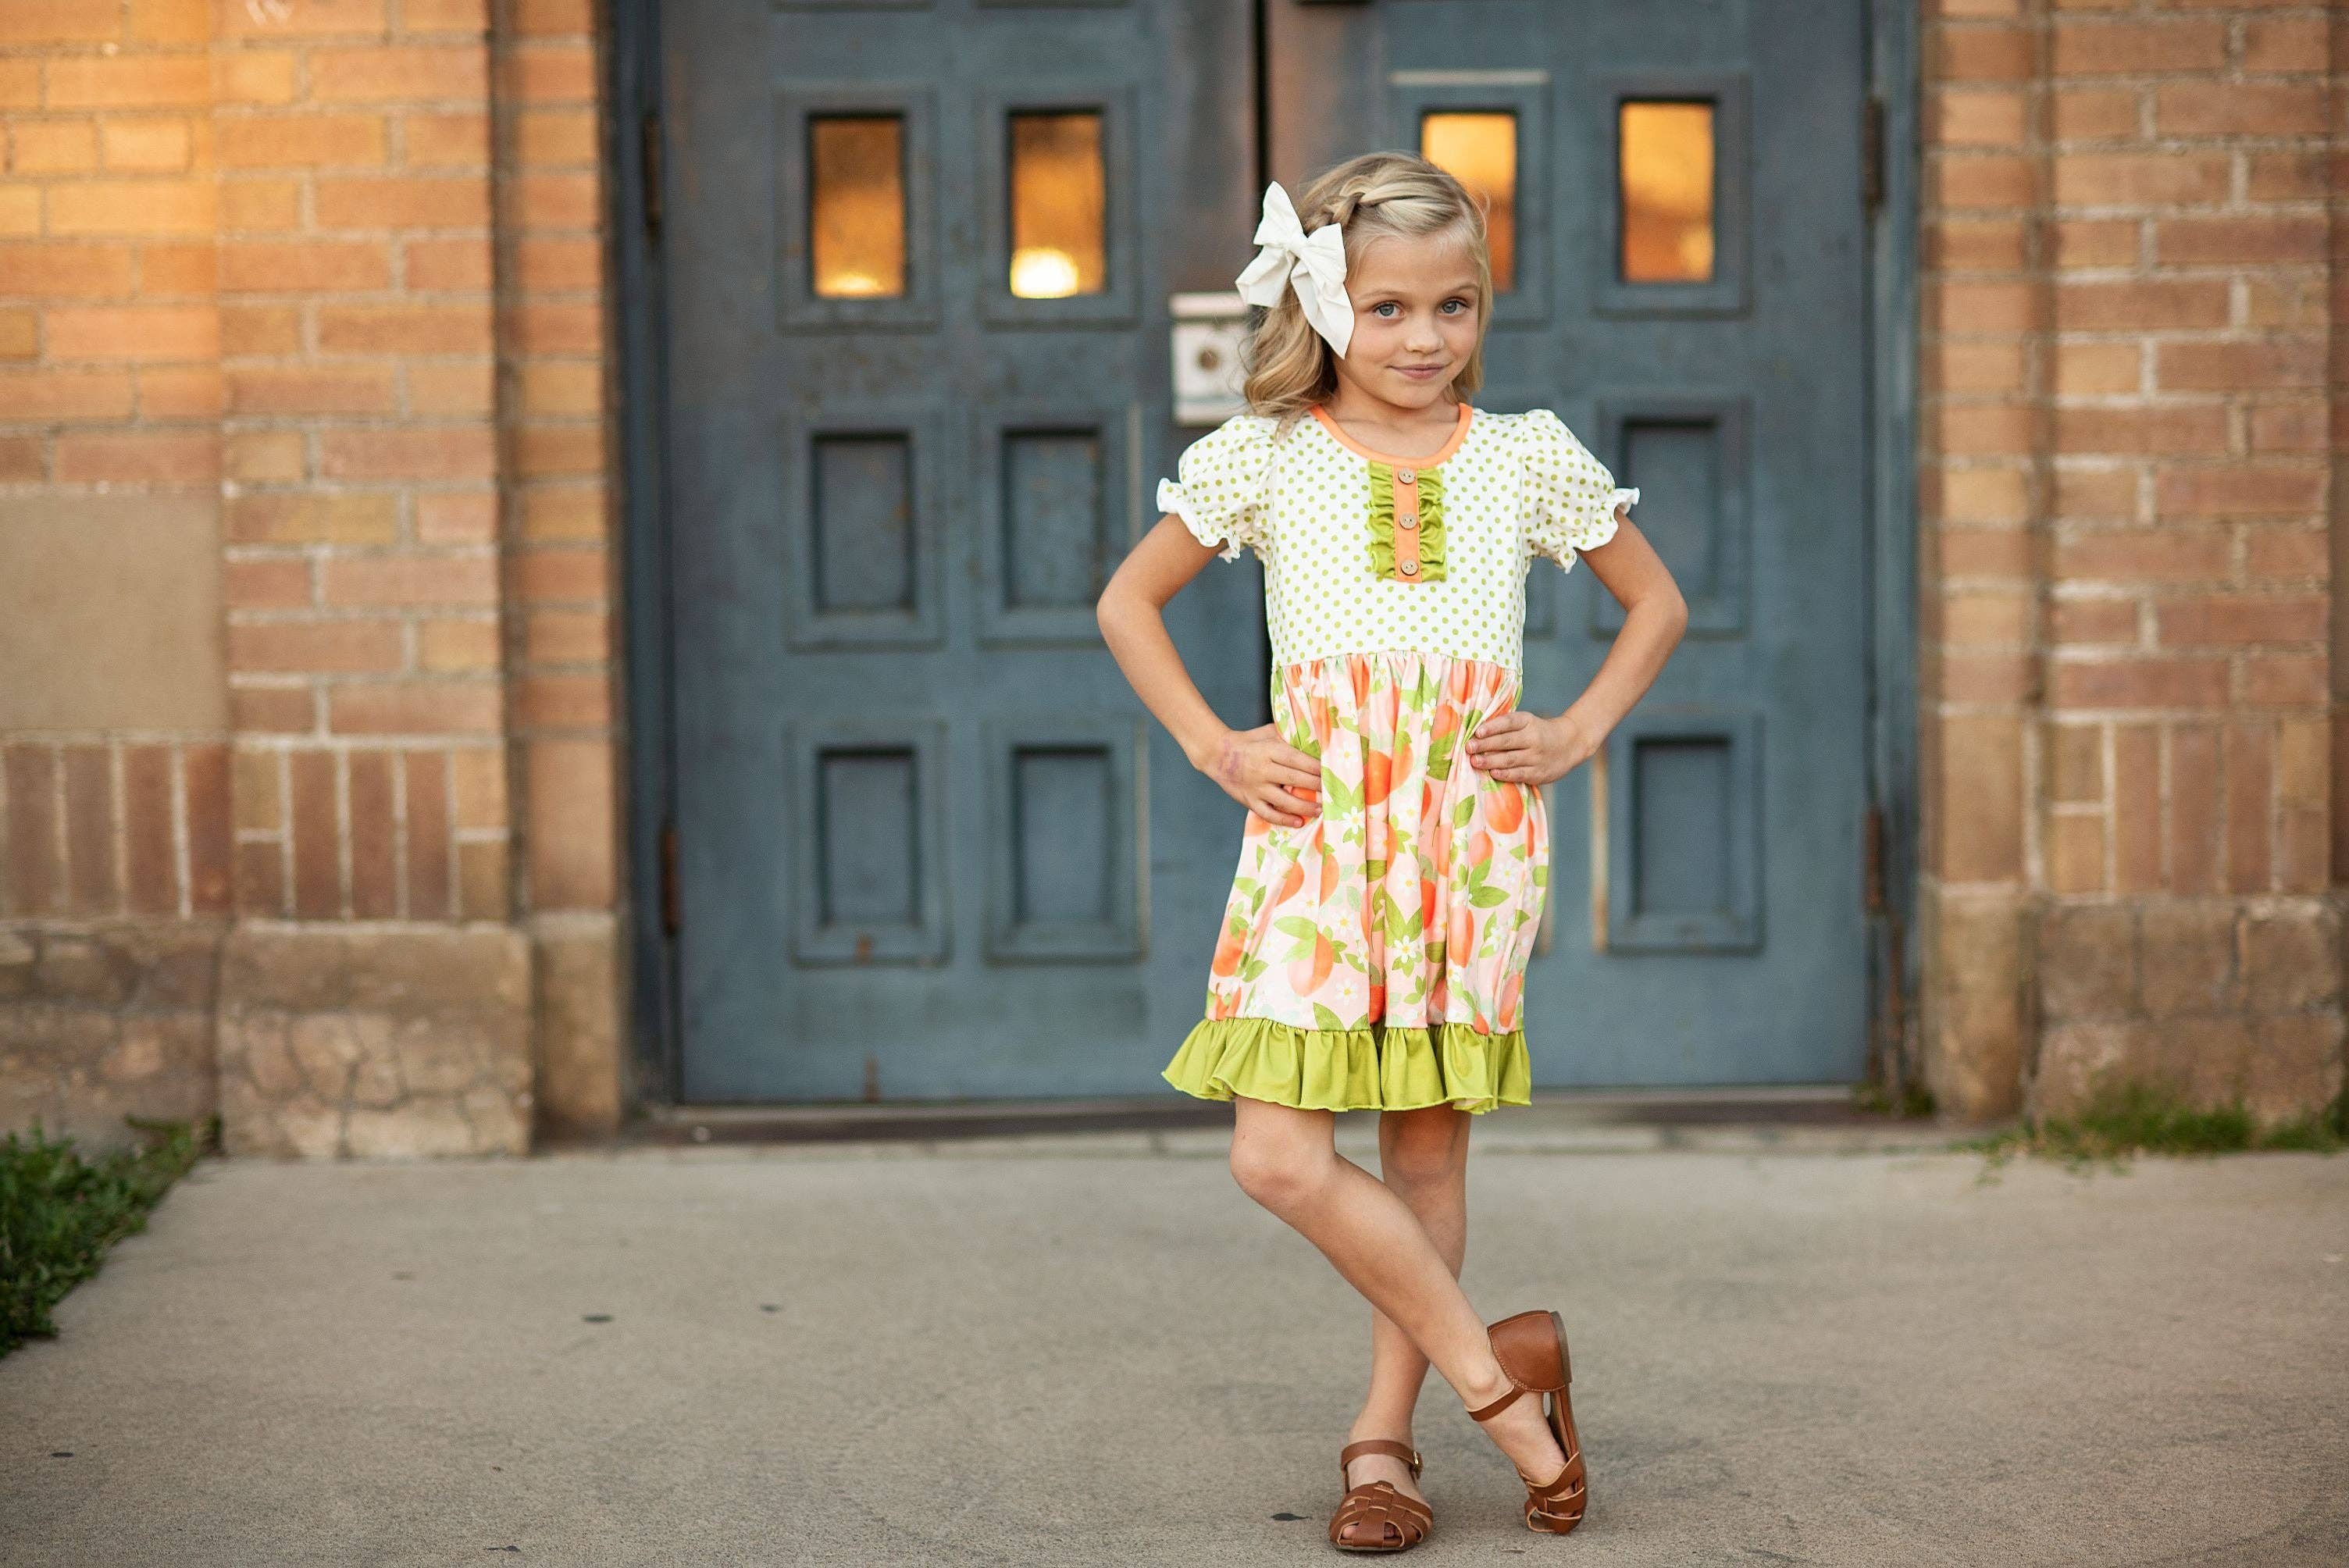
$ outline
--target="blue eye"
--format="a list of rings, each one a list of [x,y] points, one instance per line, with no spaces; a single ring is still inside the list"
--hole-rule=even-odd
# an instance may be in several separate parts
[[[1456,299],[1447,300],[1442,308],[1457,314],[1469,308],[1467,302]]]
[[[1392,302],[1383,302],[1373,307],[1374,314],[1384,315],[1393,312],[1398,308]]]

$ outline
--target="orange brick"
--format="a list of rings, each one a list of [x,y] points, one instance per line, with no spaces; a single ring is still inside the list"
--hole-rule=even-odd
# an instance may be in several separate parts
[[[503,749],[467,748],[448,753],[454,823],[460,830],[481,831],[505,828],[509,823],[507,763]]]
[[[2072,581],[2137,582],[2185,582],[2223,579],[2230,565],[2228,542],[2222,534],[2140,530],[2088,532],[2057,539],[2053,569],[2056,577]]]
[[[221,374],[212,366],[185,368],[144,367],[137,372],[140,414],[149,419],[217,418],[224,408],[224,388]]]
[[[1930,142],[1938,147],[1968,146],[2021,146],[2024,137],[2026,100],[2021,91],[2008,88],[1951,88],[1933,94],[1929,100]]]
[[[2125,342],[2065,342],[2055,346],[2054,384],[2057,393],[2070,396],[2127,394],[2140,391],[2143,379],[2142,352],[2137,344]]]
[[[231,624],[228,629],[228,655],[230,669],[238,672],[340,674],[396,673],[404,661],[403,636],[399,623],[385,621],[324,621]]]
[[[2324,70],[2328,54],[2327,22],[2320,17],[2248,21],[2245,27],[2242,66],[2246,71],[2268,73],[2313,73]]]
[[[392,412],[397,407],[396,376],[388,366],[270,366],[233,368],[226,377],[230,409],[239,414],[359,414]]]
[[[2115,708],[2215,708],[2225,705],[2229,667],[2223,660],[2129,656],[2091,659],[2060,658],[2052,661],[2049,671],[2049,699],[2051,707],[2073,710]]]
[[[2104,812],[2052,811],[2046,817],[2044,847],[2045,871],[2049,891],[2060,894],[2079,894],[2102,891],[2105,886],[2106,823]]]
[[[2129,645],[2138,641],[2139,612],[2134,600],[2058,600],[2050,606],[2047,634],[2053,643],[2070,645]]]
[[[525,657],[535,665],[603,664],[609,660],[608,617],[601,612],[540,611],[530,614],[525,624]]]
[[[407,367],[408,406],[411,412],[429,416],[488,415],[494,410],[494,375],[492,362],[486,358],[452,364],[415,364]]]
[[[517,160],[523,167],[565,166],[596,167],[599,155],[596,117],[591,108],[530,110],[516,116],[515,148]],[[1945,94],[1945,101],[1975,95]],[[2014,98],[2019,142],[2019,97]]]
[[[2166,646],[2198,646],[2306,643],[2322,639],[2327,622],[2328,603],[2322,597],[2243,594],[2166,601],[2157,606],[2158,642]]]
[[[122,750],[124,877],[128,913],[150,915],[176,913],[179,908],[178,869],[175,848],[171,748],[163,746],[126,746]]]
[[[215,312],[200,306],[58,307],[48,312],[48,350],[51,359],[150,363],[216,358],[220,344],[220,324]]]
[[[2310,201],[2323,198],[2328,186],[2329,168],[2325,157],[2318,151],[2252,152],[2248,159],[2247,192],[2253,201]]]
[[[28,235],[39,232],[42,227],[41,206],[42,187],[28,183],[0,184],[0,235],[14,234]]]
[[[255,431],[233,433],[223,439],[223,470],[225,477],[243,482],[261,483],[295,480],[305,478],[306,455],[303,437],[298,431]]]
[[[2329,306],[2320,275],[2252,274],[2247,279],[2242,325],[2254,328],[2318,328],[2325,324]]]
[[[2061,459],[2054,476],[2054,511],[2057,516],[2075,522],[2088,521],[2135,521],[2138,508],[2138,475],[2136,468],[2086,467]]]
[[[2013,591],[1982,590],[1948,593],[1938,603],[1940,638],[1949,644],[2009,645],[2029,643],[2035,616],[2031,597]]]
[[[2163,390],[2199,391],[2240,391],[2321,387],[2324,380],[2324,343],[2315,338],[2220,343],[2164,342],[2157,347],[2157,381]]]
[[[2321,468],[2225,467],[2221,468],[2163,468],[2157,478],[2157,510],[2163,518],[2217,519],[2318,514],[2325,504],[2326,475]]]
[[[460,918],[477,921],[506,920],[512,906],[509,844],[500,841],[463,841],[457,845]]]
[[[291,305],[250,306],[227,304],[219,310],[222,353],[229,357],[295,354],[301,350],[301,317],[297,308]]]
[[[533,43],[505,52],[500,62],[502,98],[518,104],[590,103],[595,99],[597,85],[593,50],[584,44]]]
[[[1946,81],[2023,81],[2034,75],[2033,39],[2032,32],[2020,26],[1985,26],[1936,28],[1933,42],[1934,57],[1927,68],[1927,78]]]
[[[2328,449],[2323,405],[2311,400],[2295,403],[2254,405],[2250,411],[2249,429],[2251,451],[2256,455],[2281,453],[2313,453]]]
[[[498,495],[493,490],[469,491],[431,491],[419,494],[414,500],[418,542],[429,545],[489,544],[497,542],[500,512]]]
[[[2055,25],[2052,60],[2057,76],[2127,75],[2220,68],[2226,62],[2226,27],[2222,22],[2197,20],[2147,22],[2087,21]]]
[[[580,740],[535,740],[523,750],[529,819],[531,908],[537,910],[610,908],[616,895],[616,816],[612,748],[606,742]]]
[[[2125,206],[2212,203],[2228,199],[2232,169],[2228,155],[2213,153],[2166,153],[2135,154],[2080,153],[2058,155],[2054,161],[2053,188],[2056,203],[2065,206]]]
[[[191,485],[217,480],[222,471],[219,439],[210,432],[144,431],[118,434],[70,433],[59,436],[55,445],[57,477],[64,482],[113,482]]]
[[[329,305],[318,311],[318,344],[328,353],[438,354],[489,354],[494,347],[491,310],[486,304],[454,304]]]
[[[513,222],[523,229],[591,229],[596,226],[601,217],[601,193],[598,177],[592,173],[563,174],[542,173],[521,176],[509,181],[513,193]]]
[[[2031,574],[2032,552],[2029,536],[2020,530],[1944,528],[1938,531],[1937,561],[1944,578],[1988,577],[2022,578]]]
[[[2307,707],[2323,705],[2328,698],[2328,660],[2322,655],[2253,655],[2240,658],[2241,676],[2240,700],[2243,704],[2254,707]]]
[[[243,841],[233,845],[233,902],[237,912],[254,918],[277,918],[287,913],[285,879],[284,847],[280,841]]]
[[[447,239],[412,242],[406,246],[406,279],[411,291],[487,290],[492,282],[491,244],[486,239]]]
[[[128,245],[76,243],[0,243],[0,294],[26,298],[105,298],[127,295],[132,289],[132,253]]]
[[[2114,787],[2111,817],[2116,892],[2147,892],[2157,890],[2162,882],[2159,737],[2157,726],[2122,723],[2112,727]]]
[[[534,674],[521,681],[518,693],[519,724],[527,728],[602,728],[609,726],[611,718],[610,683],[604,675],[585,676]]]
[[[419,668],[429,673],[460,673],[493,670],[499,666],[501,651],[498,623],[493,619],[440,620],[423,622],[418,626]]]
[[[212,36],[212,6],[207,0],[129,0],[131,38],[141,42],[199,45],[206,44]]]
[[[215,56],[218,65],[219,101],[224,105],[291,103],[298,92],[295,56],[290,52],[242,49],[222,51]]]
[[[156,180],[95,181],[54,186],[47,193],[46,208],[48,231],[60,235],[98,234],[208,234],[215,228],[217,187],[212,180]]]
[[[355,750],[348,757],[347,803],[349,831],[351,905],[355,919],[387,919],[398,913],[399,886],[396,800],[392,780],[395,756],[380,751]]]
[[[132,411],[132,382],[128,372],[75,372],[46,369],[30,372],[0,372],[0,421],[21,422],[80,421],[123,418]]]
[[[297,558],[231,559],[223,566],[223,601],[230,611],[303,608],[312,603],[309,563]]]
[[[121,32],[120,6],[116,0],[12,0],[0,10],[0,47],[114,41]]]
[[[1933,287],[1930,319],[1940,331],[1953,333],[1979,334],[2020,332],[2031,326],[2037,315],[2033,288],[2023,283],[1979,283],[1950,281]]]
[[[2104,741],[2106,727],[2098,724],[2072,725],[2057,724],[2046,726],[2044,745],[2049,794],[2054,800],[2071,803],[2102,802],[2105,795]]]
[[[2023,785],[2021,725],[2010,716],[1947,716],[1939,720],[1938,753],[1940,758],[1939,851],[1936,857],[1944,878],[1958,882],[2012,881],[2021,874],[2023,861]]]
[[[2056,139],[2067,141],[2130,139],[2138,137],[2140,127],[2139,94],[2134,89],[2100,88],[2065,90],[2052,95],[2052,127]]]
[[[605,493],[601,484],[528,486],[522,495],[523,537],[533,542],[599,541],[604,537],[608,527]]]
[[[608,597],[608,563],[601,549],[528,548],[514,554],[514,588],[517,600],[523,603],[604,603]]]
[[[2218,884],[2219,846],[2219,740],[2216,727],[2196,724],[2176,726],[2169,738],[2171,785],[2168,827],[2171,889],[2183,892],[2214,891]]]
[[[219,185],[220,227],[228,232],[289,232],[302,227],[303,183],[293,180],[223,179]]]
[[[1963,272],[2018,271],[2024,263],[2024,228],[2018,219],[1951,218],[1926,222],[1923,226],[1924,268],[1928,271]],[[595,287],[600,273],[600,260],[579,253],[585,242],[539,242],[543,244],[569,246],[567,254],[548,257],[534,271],[528,242],[521,248],[517,272],[524,289]],[[579,264],[584,262],[592,269],[583,273]]]
[[[2135,408],[2060,407],[2054,413],[2055,446],[2061,452],[2081,454],[2224,452],[2228,442],[2227,415],[2222,406],[2171,406]]]
[[[434,167],[485,167],[491,160],[489,119],[485,113],[459,114],[409,114],[402,121],[403,161],[411,166]]]
[[[519,368],[521,410],[526,417],[595,416],[603,410],[603,366],[599,360],[524,362]],[[1972,346],[1981,351],[2019,360],[2020,346]],[[1944,355],[1956,351],[1953,345],[1941,349]]]
[[[223,504],[224,534],[231,544],[298,545],[328,544],[381,545],[395,542],[398,531],[398,501],[393,495],[367,493],[245,491],[227,498]],[[304,573],[296,603],[308,603],[307,576]]]
[[[2326,225],[2321,215],[2264,217],[2243,215],[2222,218],[2183,218],[2160,220],[2156,226],[2156,253],[2162,265],[2205,265],[2237,263],[2322,263],[2326,253]]]
[[[228,168],[351,167],[380,165],[385,161],[387,140],[384,119],[377,115],[310,113],[222,117],[216,129],[219,162]]]
[[[173,296],[209,295],[215,292],[217,278],[217,245],[209,240],[191,243],[148,242],[137,247],[139,277],[137,287],[140,294],[151,300]]]
[[[2033,411],[2025,404],[1969,404],[1943,403],[1936,408],[1931,433],[1939,451],[1950,456],[1992,456],[2023,454],[2032,450],[2034,423]]]
[[[36,437],[0,437],[0,479],[13,481],[37,480],[47,476],[42,440]]]
[[[595,11],[590,0],[515,0],[515,32],[528,37],[591,37],[595,31]],[[1971,5],[1991,4],[1995,0],[1971,0]]]
[[[475,45],[314,48],[309,60],[311,96],[321,102],[388,101],[486,101],[487,91],[486,47]]]
[[[442,428],[326,431],[321,436],[322,474],[333,479],[489,479],[497,474],[495,434],[484,426],[470,424]]]
[[[387,246],[373,242],[223,242],[219,252],[219,286],[223,293],[316,294],[379,290],[389,286],[391,274]]]
[[[98,166],[98,155],[96,123],[87,119],[49,120],[20,119],[8,128],[10,143],[9,169],[22,174],[69,174],[89,171]]]
[[[2135,219],[2067,220],[2053,224],[2052,250],[2058,270],[2097,270],[2137,265],[2143,252],[2144,222]]]
[[[185,170],[192,160],[193,142],[189,121],[180,118],[130,118],[110,117],[100,126],[100,143],[104,164],[110,170],[151,172],[174,172]]]
[[[2307,527],[2256,527],[2244,530],[2248,576],[2254,579],[2273,578],[2311,579],[2322,582],[2329,577],[2329,542],[2325,531]]]
[[[0,57],[0,108],[27,109],[37,108],[41,100],[41,62],[38,57]]]
[[[2035,200],[2036,172],[2031,160],[2007,154],[1969,153],[1935,158],[1931,166],[1929,201],[1941,208],[1954,210],[2019,208],[2032,205]]]
[[[600,242],[590,240],[543,239],[524,238],[516,248],[515,276],[525,291],[595,290],[603,287],[604,253]],[[2020,224],[1996,224],[1945,225],[1949,229],[2002,228],[2016,235],[2019,251]]]
[[[329,691],[329,727],[335,733],[348,735],[424,735],[495,733],[502,727],[502,690],[495,682],[445,679],[425,682],[339,686]]]
[[[473,178],[339,178],[320,180],[315,198],[320,226],[333,229],[485,228],[490,219],[490,188],[486,176]]]
[[[498,602],[498,577],[496,558],[484,552],[457,555],[411,555],[330,559],[326,563],[326,601],[332,605],[356,607],[442,607],[457,605],[492,606]]]
[[[2272,787],[2272,729],[2267,723],[2237,721],[2225,727],[2223,761],[2226,798],[2225,809],[2227,886],[2239,893],[2267,891],[2272,857],[2268,827]]]
[[[2178,82],[2162,84],[2156,91],[2156,122],[2161,136],[2244,136],[2276,137],[2323,135],[2326,128],[2326,90],[2323,84]]]
[[[525,425],[520,428],[515,444],[515,471],[524,479],[601,474],[606,467],[602,426],[594,422],[554,426]]]
[[[337,823],[338,761],[333,752],[297,750],[289,755],[295,913],[306,918],[334,917],[342,913],[342,892]]]
[[[23,360],[37,357],[39,353],[39,313],[26,309],[0,309],[0,360]]]
[[[402,31],[412,34],[459,32],[480,34],[486,31],[490,24],[488,0],[403,0],[400,15]]]
[[[124,55],[114,58],[58,55],[47,61],[47,103],[53,108],[198,108],[207,105],[212,98],[209,62],[203,56]]]
[[[406,859],[408,913],[417,919],[446,919],[450,916],[452,885],[449,777],[446,754],[436,751],[410,751],[402,753],[408,826]]]
[[[221,36],[228,39],[323,36],[343,35],[379,34],[386,25],[384,0],[278,0],[270,7],[229,5],[220,9]]]
[[[64,748],[67,889],[73,913],[84,914],[112,913],[117,908],[117,878],[113,840],[112,762],[109,748],[98,746],[69,746]]]

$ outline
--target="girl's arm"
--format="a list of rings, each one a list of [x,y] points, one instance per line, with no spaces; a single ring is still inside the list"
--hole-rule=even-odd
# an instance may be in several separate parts
[[[1688,619],[1684,600],[1664,563],[1623,511],[1618,509],[1616,531],[1607,543],[1579,554],[1627,612],[1601,666],[1582,695],[1555,719],[1516,709],[1487,720],[1471,736],[1465,750],[1473,765],[1497,779],[1541,786],[1557,779],[1593,756],[1611,730],[1648,690],[1681,638]]]
[[[1102,634],[1114,658],[1144,705],[1179,743],[1193,765],[1215,779],[1226,793],[1270,823],[1298,827],[1319,810],[1313,795],[1299,799],[1297,790],[1318,791],[1321,773],[1317,759],[1285,742],[1273,724],[1237,733],[1221,722],[1191,679],[1163,623],[1163,607],[1217,554],[1196,541],[1178,516],[1165,515],[1126,557],[1103,591],[1096,609]]]

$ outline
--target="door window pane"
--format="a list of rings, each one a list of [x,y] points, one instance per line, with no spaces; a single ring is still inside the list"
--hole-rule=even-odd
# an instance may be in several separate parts
[[[1714,275],[1715,115],[1711,102],[1626,101],[1620,105],[1619,129],[1622,280],[1627,283],[1707,283]]]
[[[1010,293],[1024,298],[1056,298],[1102,292],[1105,288],[1105,184],[1102,116],[1098,111],[1014,113],[1009,124]]]
[[[812,117],[809,122],[812,279],[814,294],[828,298],[903,297],[906,292],[906,223],[903,119],[895,116]]]
[[[1508,293],[1515,284],[1516,200],[1517,181],[1517,116],[1506,111],[1428,113],[1421,119],[1421,155],[1455,177],[1486,205],[1487,235],[1495,292]]]

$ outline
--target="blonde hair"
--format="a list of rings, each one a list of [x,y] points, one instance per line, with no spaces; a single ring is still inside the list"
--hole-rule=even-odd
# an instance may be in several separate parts
[[[1481,387],[1483,349],[1490,321],[1493,290],[1485,213],[1456,177],[1413,153],[1385,151],[1361,155],[1330,168],[1304,187],[1296,202],[1299,222],[1307,233],[1330,222],[1340,224],[1350,274],[1368,244],[1381,238],[1455,233],[1465,243],[1475,263],[1477,279],[1477,336],[1475,346],[1450,386],[1463,398]],[[1337,387],[1336,356],[1326,341],[1308,324],[1293,291],[1284,291],[1278,303],[1263,310],[1253,325],[1243,356],[1246,399],[1253,413],[1288,420],[1330,397]]]

